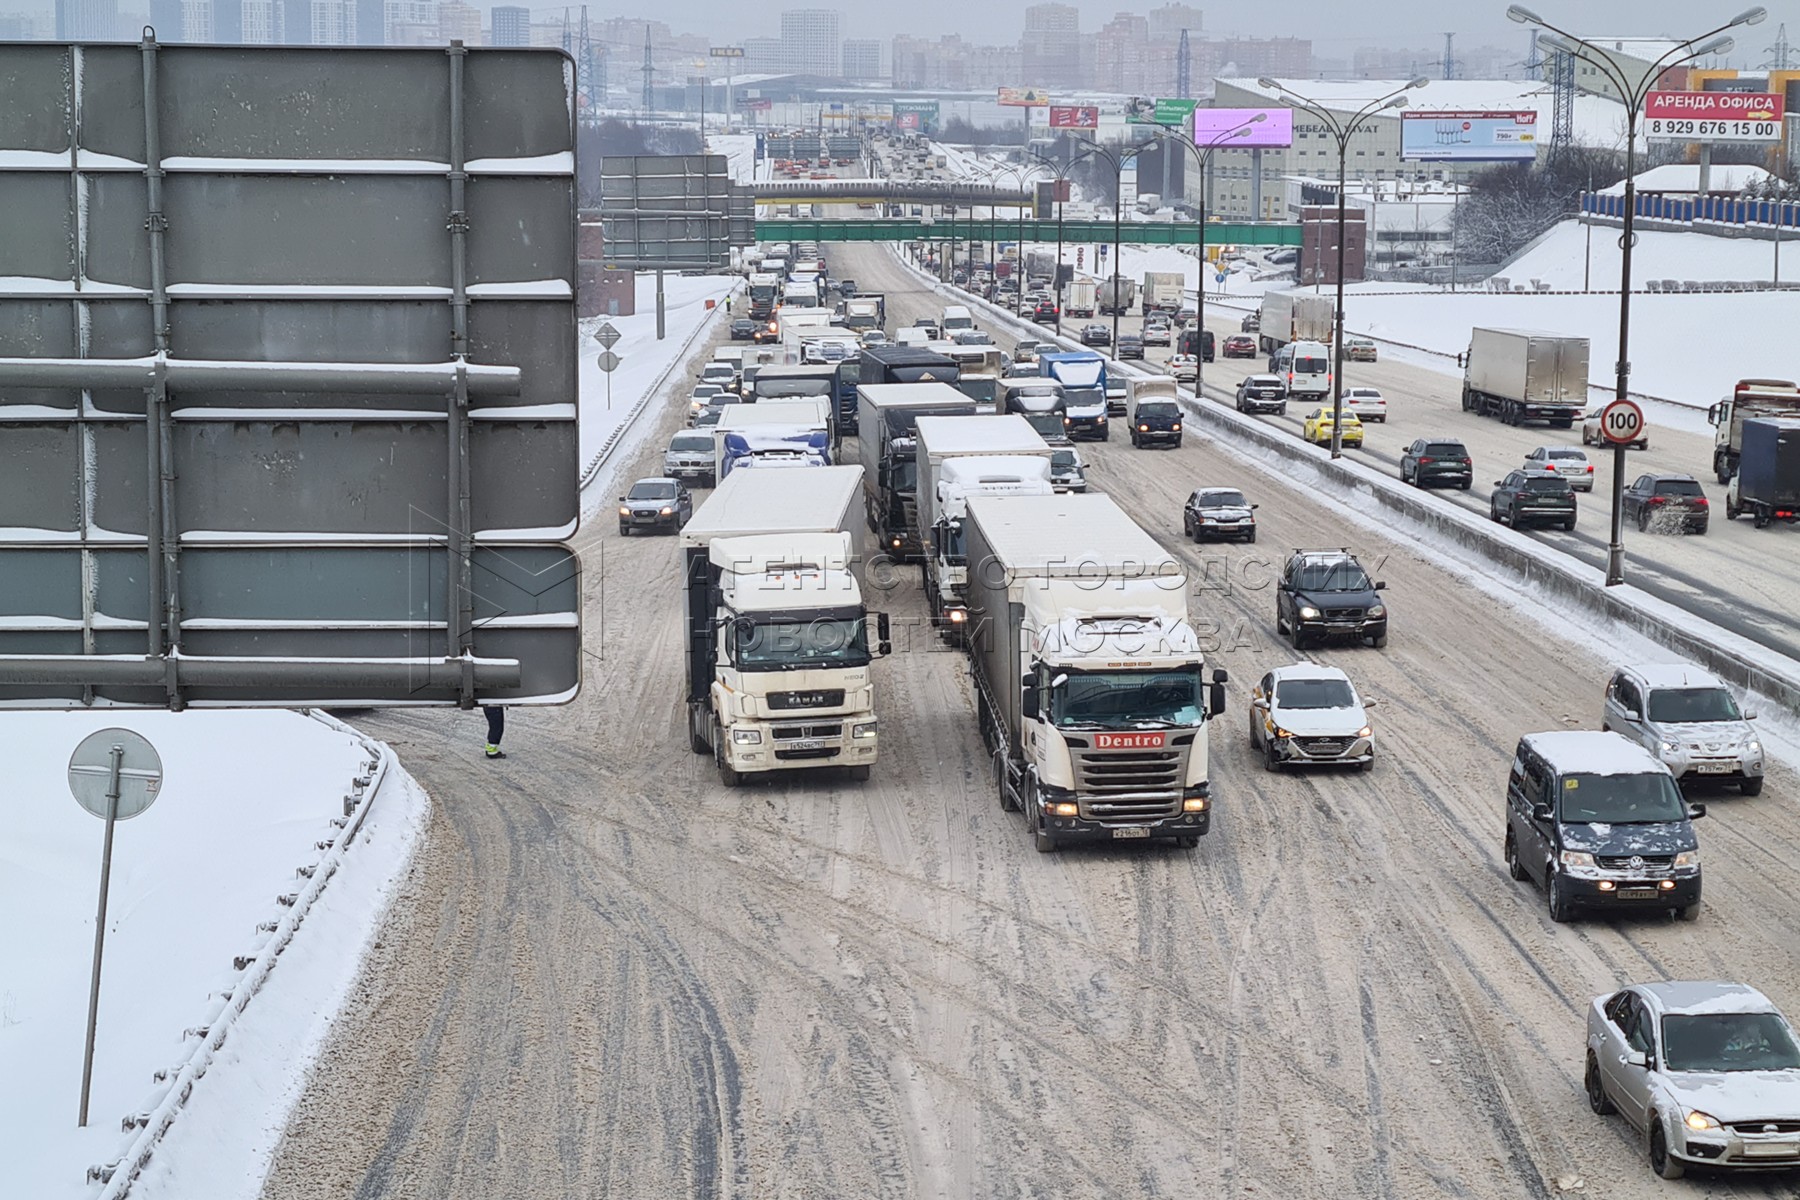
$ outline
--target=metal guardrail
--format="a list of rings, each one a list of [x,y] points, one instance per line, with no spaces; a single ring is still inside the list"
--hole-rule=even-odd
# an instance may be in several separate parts
[[[1023,222],[1003,216],[991,219],[962,216],[927,221],[922,218],[835,219],[806,217],[757,220],[757,241],[884,242],[966,239],[987,240],[990,232],[1001,240],[1055,245],[1059,239],[1059,223],[1053,220],[1028,219]],[[1301,226],[1277,223],[1241,222],[1206,224],[1206,243],[1212,245],[1300,246],[1302,233]],[[1118,241],[1132,245],[1197,245],[1199,226],[1194,223],[1121,222]],[[1083,219],[1060,222],[1060,240],[1065,244],[1114,242],[1113,221]]]

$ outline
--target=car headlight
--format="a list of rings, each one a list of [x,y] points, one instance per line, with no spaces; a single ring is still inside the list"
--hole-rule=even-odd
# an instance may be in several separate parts
[[[1273,730],[1274,735],[1278,738],[1284,739],[1292,737],[1290,732],[1277,726]]]
[[[1665,739],[1659,741],[1659,747],[1662,754],[1669,755],[1678,754],[1681,748],[1678,743]]]
[[[619,515],[623,517],[631,515],[631,510],[627,507],[621,506],[619,510]]]
[[[673,515],[675,509],[665,506],[659,510],[659,515],[666,516]]]
[[[1171,431],[1176,432],[1180,432],[1182,428],[1181,423],[1177,422],[1171,426]]]
[[[1146,424],[1140,424],[1139,427],[1140,432],[1146,432],[1149,430],[1149,426]]]
[[[857,724],[852,727],[852,739],[865,739],[874,738],[877,733],[877,722],[871,721]]]
[[[732,731],[732,741],[737,744],[761,744],[763,740],[762,732],[757,729],[737,729]]]
[[[1357,738],[1368,738],[1372,736],[1372,726],[1366,725],[1357,732]]]
[[[1385,617],[1387,613],[1384,605],[1377,604],[1370,607],[1366,613],[1367,617],[1379,619]]]
[[[1744,753],[1755,756],[1760,756],[1762,753],[1762,747],[1760,741],[1754,738],[1749,738],[1744,741],[1742,748]]]
[[[1318,619],[1321,615],[1320,610],[1314,607],[1304,605],[1299,608],[1299,615],[1301,619],[1308,620]]]
[[[1697,849],[1678,853],[1674,859],[1673,866],[1677,868],[1696,868],[1700,866],[1700,854]]]
[[[1709,1114],[1696,1110],[1690,1110],[1687,1114],[1684,1122],[1688,1129],[1698,1131],[1709,1131],[1721,1129],[1720,1123]]]
[[[1592,869],[1595,865],[1595,859],[1593,853],[1565,850],[1560,853],[1560,862],[1564,867]]]

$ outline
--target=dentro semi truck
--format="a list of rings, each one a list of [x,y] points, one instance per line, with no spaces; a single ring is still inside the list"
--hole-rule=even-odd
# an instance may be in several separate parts
[[[1718,483],[1728,483],[1736,471],[1742,449],[1744,421],[1748,418],[1777,418],[1800,417],[1800,389],[1793,381],[1762,379],[1742,379],[1737,382],[1731,394],[1708,410],[1708,420],[1716,428],[1712,464]]]
[[[784,472],[741,471],[725,479],[681,531],[685,578],[689,733],[693,751],[713,756],[723,784],[733,788],[747,775],[791,768],[847,767],[855,780],[867,779],[878,749],[871,660],[890,651],[887,615],[866,613],[853,562],[853,524],[861,486],[861,467],[843,466]]]
[[[967,629],[979,724],[994,759],[1001,807],[1024,812],[1040,852],[1074,841],[1170,838],[1192,848],[1209,828],[1211,813],[1207,720],[1223,711],[1225,672],[1213,671],[1210,687],[1204,680],[1204,658],[1186,609],[1187,582],[1181,565],[1105,495],[972,498],[964,528],[967,541]]]
[[[1529,421],[1540,421],[1567,430],[1584,416],[1589,386],[1589,341],[1585,338],[1525,329],[1472,328],[1469,348],[1464,360],[1462,410],[1499,417],[1506,424],[1520,426]]]
[[[882,550],[905,562],[923,557],[916,519],[916,421],[922,416],[966,417],[976,414],[977,404],[948,383],[867,384],[858,387],[858,442],[864,474],[863,483],[867,524],[879,539]]]
[[[924,548],[923,580],[935,627],[946,638],[959,641],[966,617],[966,562],[963,526],[969,498],[978,495],[1054,495],[1051,474],[1052,449],[1021,415],[950,417],[921,416],[916,425],[918,539]]]
[[[1260,348],[1265,355],[1273,355],[1285,344],[1302,341],[1328,343],[1332,341],[1333,317],[1333,302],[1330,296],[1278,291],[1265,293],[1260,310],[1258,332]]]

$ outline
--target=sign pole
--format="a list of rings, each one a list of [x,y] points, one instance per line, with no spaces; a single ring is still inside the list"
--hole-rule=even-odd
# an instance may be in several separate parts
[[[110,749],[110,764],[106,798],[107,805],[86,1029],[78,1127],[87,1127],[97,1024],[97,1017],[112,856],[120,793],[120,776],[124,750],[122,744],[114,743]]]

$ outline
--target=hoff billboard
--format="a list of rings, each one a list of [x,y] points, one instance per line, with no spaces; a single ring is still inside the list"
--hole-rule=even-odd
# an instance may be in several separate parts
[[[1276,107],[1272,108],[1201,108],[1194,111],[1194,137],[1196,144],[1202,147],[1245,148],[1283,148],[1293,145],[1293,109]]]
[[[1049,107],[1050,103],[1049,95],[1046,90],[1037,88],[1012,88],[1002,87],[998,89],[997,103],[1002,106],[1021,107]]]
[[[1538,114],[1534,111],[1407,111],[1401,113],[1401,159],[1417,161],[1530,161],[1536,158]]]
[[[1091,130],[1099,128],[1099,110],[1097,106],[1051,106],[1048,113],[1048,124],[1051,129],[1078,129]]]
[[[1652,92],[1646,97],[1644,115],[1646,119],[1645,135],[1652,139],[1691,142],[1775,142],[1781,139],[1784,122],[1785,97],[1780,94],[1733,92]]]

